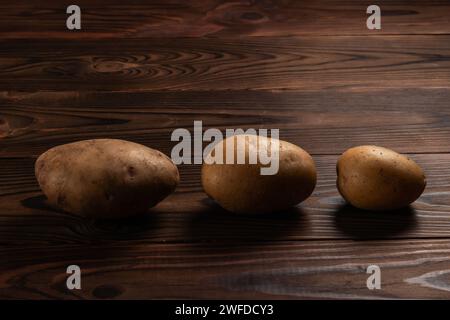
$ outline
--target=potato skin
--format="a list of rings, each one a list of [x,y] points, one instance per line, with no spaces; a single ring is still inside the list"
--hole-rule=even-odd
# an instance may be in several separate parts
[[[279,171],[274,175],[260,175],[260,168],[265,166],[260,163],[248,164],[249,153],[257,152],[255,144],[246,139],[245,148],[246,164],[202,164],[202,183],[204,191],[222,207],[227,210],[235,213],[250,214],[260,214],[285,210],[301,202],[310,196],[316,186],[316,169],[312,157],[305,151],[299,147],[279,139]],[[226,140],[235,138],[234,151],[238,149],[235,136],[223,140],[216,146],[223,149],[226,155]],[[259,136],[259,144],[270,148],[271,139]]]
[[[346,201],[358,208],[368,210],[392,210],[404,207],[415,201],[421,195],[425,188],[426,184],[426,180],[425,175],[421,167],[412,160],[392,150],[381,147],[367,145],[369,146],[360,146],[349,149],[341,155],[337,163],[337,188]]]
[[[170,159],[161,152],[133,142],[113,139],[95,139],[75,142],[51,148],[40,156],[35,163],[35,174],[41,188],[51,205],[68,212],[94,218],[119,218],[143,213],[174,191],[179,181],[179,174],[177,168]]]

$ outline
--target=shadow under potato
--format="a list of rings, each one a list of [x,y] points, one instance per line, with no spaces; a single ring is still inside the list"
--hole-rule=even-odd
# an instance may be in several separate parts
[[[219,242],[226,245],[235,244],[242,249],[244,242],[263,244],[282,239],[291,239],[308,231],[308,223],[307,216],[298,206],[281,212],[267,214],[251,215],[236,214],[223,209],[214,201],[206,197],[201,200],[202,206],[194,212],[181,212],[170,214],[154,212],[150,209],[148,213],[121,219],[90,219],[56,209],[49,205],[44,194],[22,200],[23,205],[30,208],[52,212],[58,214],[51,219],[55,220],[52,225],[58,224],[65,225],[64,230],[68,230],[75,235],[79,241],[88,242],[104,242],[126,240],[136,240],[147,241],[151,239],[157,241],[162,239],[166,241],[197,242],[203,242],[203,249],[207,243],[216,246]],[[36,219],[41,219],[45,216],[36,216]],[[167,238],[168,230],[172,236]],[[69,229],[65,228],[69,225]]]
[[[335,227],[346,235],[356,239],[375,239],[397,237],[414,229],[417,225],[417,221],[414,209],[409,206],[400,209],[389,211],[369,211],[356,208],[348,204],[340,206],[335,212],[334,221]]]
[[[56,211],[54,212],[64,213],[64,211],[55,208],[50,205],[47,200],[46,196],[42,195],[38,195],[40,196],[35,196],[31,197],[21,200],[21,204],[25,207],[33,209],[45,210]]]
[[[305,214],[300,207],[293,207],[284,211],[265,214],[238,214],[230,212],[222,208],[214,201],[208,198],[204,198],[201,202],[205,205],[203,210],[193,217],[188,223],[187,229],[190,237],[201,240],[222,240],[231,241],[250,240],[263,242],[289,238],[293,233],[300,234],[306,229],[308,222]]]
[[[73,222],[73,229],[83,229],[78,233],[82,233],[89,240],[130,240],[143,238],[143,235],[149,236],[148,231],[155,230],[158,218],[157,215],[151,214],[140,214],[132,215],[129,217],[117,219],[98,219],[90,218],[66,212],[60,209],[54,207],[49,204],[45,195],[40,195],[21,200],[22,205],[29,208],[49,211],[62,214],[72,219],[67,221]]]

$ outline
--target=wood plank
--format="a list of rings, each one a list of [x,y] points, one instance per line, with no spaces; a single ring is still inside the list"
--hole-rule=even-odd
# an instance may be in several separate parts
[[[367,299],[390,298],[450,298],[449,280],[450,266],[450,240],[409,240],[356,242],[352,241],[324,241],[277,243],[253,243],[234,245],[212,244],[189,244],[163,245],[151,244],[114,246],[110,245],[54,246],[14,248],[0,248],[0,298],[55,299],[104,298],[137,299],[195,298],[200,299],[280,299],[319,298]],[[80,265],[82,272],[82,290],[66,290],[66,267],[72,264]],[[381,290],[368,290],[366,286],[366,268],[374,263],[381,268]]]
[[[66,41],[62,40],[0,40],[0,90],[30,91],[39,90],[117,90],[121,91],[144,90],[298,90],[320,90],[332,88],[336,89],[393,88],[450,87],[450,35],[429,36],[329,37],[277,38],[269,37],[233,40],[213,39],[162,39],[150,38],[137,41],[133,39],[123,39],[115,41],[87,40]]]
[[[214,0],[190,1],[175,0],[165,1],[154,1],[134,0],[125,2],[117,0],[80,0],[76,2],[82,9],[82,30],[77,32],[67,31],[65,22],[67,18],[66,9],[73,2],[56,0],[42,0],[37,4],[22,0],[11,2],[0,3],[0,38],[54,38],[77,39],[95,38],[192,37],[282,36],[315,35],[359,35],[388,34],[450,34],[450,3],[444,0],[438,1],[376,1],[382,11],[382,32],[367,30],[366,23],[368,2],[359,0],[323,0],[311,2],[297,1],[236,1],[230,2]]]
[[[247,241],[263,241],[270,242],[319,239],[370,239],[437,238],[450,237],[450,154],[428,154],[424,155],[409,155],[423,167],[427,175],[428,184],[424,194],[408,209],[391,212],[370,213],[347,206],[335,187],[335,164],[338,156],[315,156],[318,173],[318,184],[312,196],[298,207],[283,213],[261,216],[242,216],[230,214],[221,209],[206,197],[201,188],[199,166],[180,166],[181,183],[176,193],[170,196],[144,216],[116,221],[92,221],[48,208],[34,178],[33,159],[24,158],[14,159],[0,159],[0,244],[16,247],[25,245],[84,244],[103,242],[163,243],[172,242],[216,242],[243,243]]]
[[[128,299],[172,298],[267,299],[335,298],[450,298],[450,147],[448,143],[450,136],[450,2],[446,0],[378,1],[382,9],[382,31],[368,31],[365,24],[368,3],[360,0],[272,1],[173,0],[161,1],[78,0],[83,12],[82,31],[67,32],[65,25],[67,1],[43,0],[36,3],[22,0],[0,3],[0,298],[39,299],[117,298]],[[177,128],[192,128],[193,120],[202,120],[205,128],[280,128],[281,138],[300,145],[313,154],[319,173],[317,188],[308,200],[287,212],[261,216],[234,215],[224,211],[205,195],[200,185],[200,166],[180,165],[181,184],[175,193],[143,216],[115,221],[94,221],[49,208],[34,178],[34,161],[39,154],[52,146],[83,139],[109,137],[135,141],[171,153],[170,133]],[[362,144],[378,144],[408,154],[424,168],[429,182],[424,194],[411,207],[393,212],[367,212],[347,206],[335,188],[337,155],[349,147]],[[69,292],[65,287],[66,267],[72,263],[82,266],[82,290]],[[382,269],[382,291],[366,289],[366,267],[374,263]]]
[[[78,140],[105,137],[125,139],[151,146],[169,154],[176,142],[170,142],[171,132],[177,128],[186,128],[193,131],[193,120],[202,120],[204,128],[216,127],[224,130],[228,128],[279,128],[281,138],[299,145],[312,154],[339,154],[351,146],[367,144],[382,145],[404,153],[436,153],[449,152],[450,129],[448,125],[450,114],[448,103],[450,96],[450,89],[373,89],[363,90],[338,91],[334,90],[287,92],[239,91],[197,92],[41,92],[0,92],[0,157],[23,157],[36,156],[53,146]]]

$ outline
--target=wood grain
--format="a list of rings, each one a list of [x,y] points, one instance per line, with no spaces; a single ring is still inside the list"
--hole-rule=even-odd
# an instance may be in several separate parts
[[[357,0],[271,1],[168,0],[160,1],[78,0],[82,10],[82,31],[67,31],[65,26],[67,1],[42,0],[37,3],[21,0],[0,3],[0,299],[101,299],[202,298],[212,299],[393,298],[450,298],[450,108],[450,1],[378,1],[382,11],[382,30],[370,31],[366,29],[366,2]],[[225,212],[205,196],[200,185],[200,166],[180,165],[181,184],[175,193],[143,216],[116,221],[86,219],[49,208],[34,178],[34,161],[38,155],[52,146],[83,139],[108,137],[132,140],[171,153],[170,133],[177,128],[192,128],[193,120],[202,120],[205,128],[280,128],[281,138],[300,145],[313,154],[319,174],[317,188],[309,199],[289,212],[260,216],[239,216]],[[424,194],[411,207],[394,212],[366,213],[346,205],[335,188],[335,165],[338,155],[350,146],[375,143],[408,154],[424,168],[429,182]],[[66,290],[66,267],[72,263],[82,266],[82,291]],[[382,290],[371,291],[366,288],[366,267],[372,263],[382,267]]]
[[[24,157],[37,156],[53,146],[78,140],[105,137],[127,139],[159,149],[169,155],[176,142],[170,142],[171,132],[177,128],[186,128],[193,131],[193,120],[202,120],[204,129],[212,127],[222,129],[224,133],[226,128],[279,128],[281,138],[299,145],[312,154],[339,154],[351,146],[367,144],[381,145],[405,153],[434,153],[450,152],[449,105],[450,89],[371,89],[367,90],[334,90],[291,92],[238,91],[210,92],[66,92],[0,92],[0,148],[0,157]]]
[[[110,243],[121,242],[130,243],[131,248],[135,243],[173,243],[184,242],[243,243],[249,241],[265,241],[269,242],[322,239],[356,239],[448,238],[450,234],[450,169],[447,165],[450,161],[450,154],[409,155],[423,167],[427,175],[428,184],[424,194],[409,208],[393,212],[384,212],[370,213],[347,206],[335,187],[335,164],[338,156],[315,156],[318,174],[318,184],[312,196],[298,207],[283,213],[261,216],[244,216],[234,215],[224,211],[207,198],[201,188],[199,166],[180,166],[181,183],[175,194],[170,196],[144,216],[116,221],[92,221],[69,214],[55,211],[48,207],[34,178],[33,159],[23,158],[0,159],[0,243],[7,246],[71,244]]]
[[[331,298],[351,299],[416,298],[426,297],[439,299],[450,298],[449,276],[450,272],[450,240],[436,240],[408,240],[359,242],[349,241],[328,241],[277,243],[262,242],[231,245],[217,244],[140,244],[115,246],[111,245],[55,246],[13,248],[0,249],[0,257],[4,262],[0,278],[0,298],[67,299],[133,299],[137,297],[144,299],[188,298],[207,299],[270,299]],[[66,290],[66,267],[72,264],[80,265],[82,272],[82,290]],[[366,286],[366,269],[371,263],[381,267],[382,290],[368,290]]]
[[[136,0],[124,2],[117,0],[79,0],[75,3],[81,7],[82,17],[82,31],[71,32],[66,29],[66,8],[73,2],[56,0],[41,0],[38,5],[28,1],[21,0],[0,3],[0,38],[62,38],[66,39],[107,38],[132,38],[155,37],[165,38],[180,37],[230,37],[255,36],[341,35],[375,35],[381,32],[368,30],[366,24],[368,3],[360,0],[322,0],[309,2],[284,0],[272,1],[219,1],[215,0],[193,1],[172,0],[168,1],[152,1]],[[450,5],[448,1],[381,1],[376,2],[382,10],[382,34],[450,34]]]
[[[268,37],[253,39],[227,40],[221,39],[160,39],[152,38],[139,40],[123,39],[115,41],[87,40],[80,41],[46,40],[27,41],[17,40],[0,40],[0,91],[45,90],[107,90],[122,91],[145,90],[261,90],[304,90],[380,88],[450,87],[450,35],[430,36],[329,37],[279,38]]]

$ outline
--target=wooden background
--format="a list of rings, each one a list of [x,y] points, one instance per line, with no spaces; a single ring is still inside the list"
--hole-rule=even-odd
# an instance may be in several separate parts
[[[152,298],[268,298],[272,299],[323,298],[450,298],[450,1],[377,1],[382,10],[382,31],[366,29],[368,1],[225,1],[207,0],[188,1],[76,0],[82,11],[82,31],[67,31],[65,9],[72,1],[47,0],[33,1],[0,1],[0,6],[0,298],[87,298],[147,299]],[[199,166],[180,166],[181,186],[173,194],[145,216],[119,221],[93,221],[49,209],[34,177],[34,161],[38,155],[52,146],[83,139],[106,137],[127,139],[171,153],[170,133],[176,128],[192,128],[194,120],[202,120],[206,128],[281,128],[281,138],[300,145],[314,156],[318,170],[318,185],[311,198],[289,212],[259,217],[229,215],[211,202],[201,190]],[[420,199],[410,208],[393,213],[370,213],[347,207],[335,188],[335,165],[338,155],[351,145],[377,144],[408,154],[425,168],[429,185]],[[82,269],[82,290],[66,290],[66,266],[77,263]],[[365,269],[372,263],[382,267],[382,290],[367,290]]]

